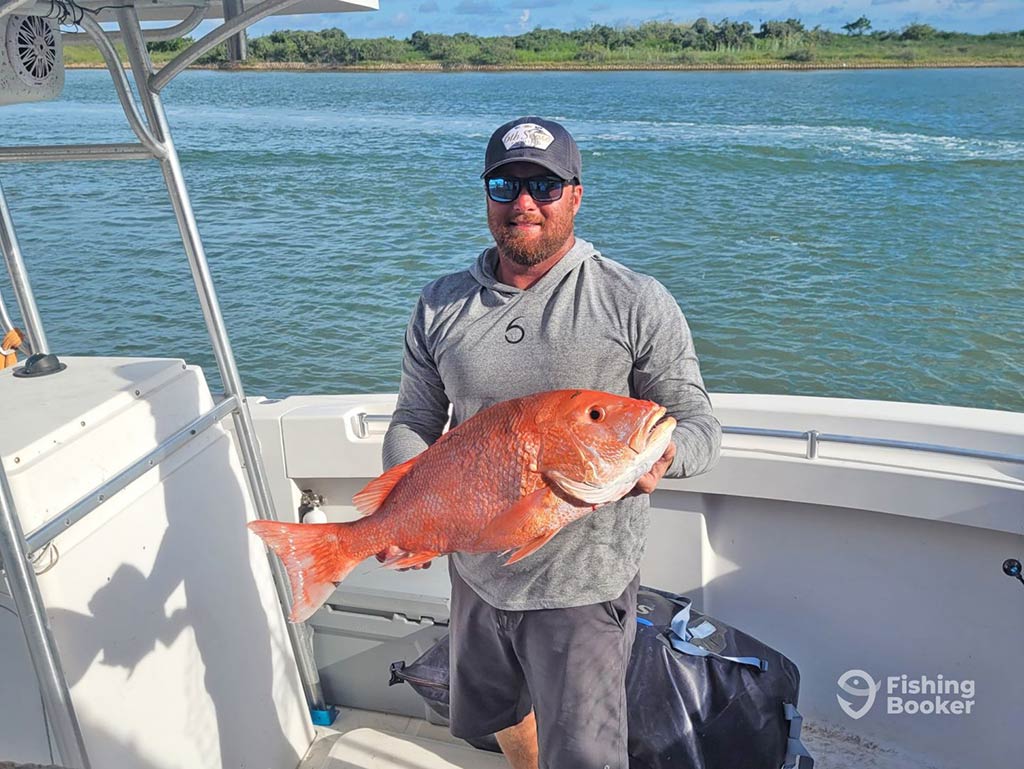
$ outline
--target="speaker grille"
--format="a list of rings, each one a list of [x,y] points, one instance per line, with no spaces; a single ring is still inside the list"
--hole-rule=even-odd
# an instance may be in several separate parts
[[[34,16],[12,16],[7,27],[6,43],[8,56],[19,78],[28,85],[33,86],[45,85],[53,79],[57,70],[57,42],[55,28],[49,20]]]

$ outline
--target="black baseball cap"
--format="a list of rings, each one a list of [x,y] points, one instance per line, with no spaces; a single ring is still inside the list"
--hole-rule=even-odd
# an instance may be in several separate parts
[[[502,166],[517,162],[529,162],[542,166],[562,179],[572,181],[581,179],[581,157],[577,144],[569,132],[558,123],[535,116],[519,117],[501,126],[493,133],[488,143],[485,155],[485,168],[482,177],[488,176]]]

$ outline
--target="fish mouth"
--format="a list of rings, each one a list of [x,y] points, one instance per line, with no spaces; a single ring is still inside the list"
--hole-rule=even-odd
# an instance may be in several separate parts
[[[640,455],[646,448],[651,441],[657,429],[671,420],[673,430],[675,425],[675,419],[667,416],[667,409],[660,406],[653,410],[646,420],[630,439],[628,444],[631,450]]]

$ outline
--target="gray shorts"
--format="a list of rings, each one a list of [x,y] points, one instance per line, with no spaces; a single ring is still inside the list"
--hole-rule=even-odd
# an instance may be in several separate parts
[[[625,674],[636,630],[636,599],[639,582],[638,574],[616,600],[573,608],[508,611],[496,609],[477,595],[450,563],[452,590],[450,621],[450,671],[451,733],[460,738],[485,736],[521,722],[533,708],[536,712],[541,769],[624,769],[628,766]]]

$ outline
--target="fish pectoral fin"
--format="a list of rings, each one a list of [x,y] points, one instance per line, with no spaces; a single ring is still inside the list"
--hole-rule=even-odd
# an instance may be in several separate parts
[[[558,499],[546,485],[521,498],[517,502],[493,519],[483,530],[478,538],[479,552],[508,550],[517,546],[524,540],[523,530],[537,512],[558,502]],[[530,536],[531,532],[527,529],[526,536]]]
[[[410,553],[402,552],[395,557],[385,560],[383,564],[385,567],[397,569],[408,568],[421,565],[429,562],[440,555],[440,553],[434,552],[430,552]]]
[[[538,550],[552,538],[561,529],[556,529],[537,537],[516,550],[510,558],[505,562],[505,566],[515,563]]]
[[[419,457],[414,458],[395,466],[372,481],[353,497],[353,503],[359,513],[363,515],[369,515],[377,511],[398,482],[408,473],[417,461]]]

